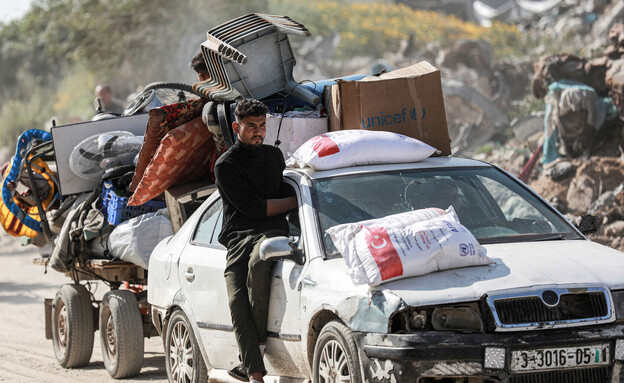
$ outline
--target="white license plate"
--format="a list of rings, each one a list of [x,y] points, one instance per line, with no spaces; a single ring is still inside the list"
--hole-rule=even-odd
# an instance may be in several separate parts
[[[606,365],[610,364],[610,345],[606,343],[593,345],[574,347],[550,348],[511,351],[511,371],[525,371],[574,367]]]

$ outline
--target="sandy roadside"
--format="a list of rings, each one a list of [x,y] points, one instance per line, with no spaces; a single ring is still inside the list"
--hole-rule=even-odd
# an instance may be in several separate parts
[[[115,382],[104,369],[99,339],[99,331],[95,333],[94,351],[88,366],[81,368],[68,370],[59,366],[55,358],[51,340],[45,339],[44,298],[54,298],[58,287],[72,281],[62,274],[50,269],[44,275],[44,266],[33,265],[32,260],[39,255],[34,246],[21,247],[19,239],[10,237],[4,233],[0,233],[0,324],[0,382],[21,383],[49,382],[54,383],[69,383],[88,382],[92,383]],[[162,342],[158,336],[145,340],[145,351],[143,367],[139,376],[122,381],[127,383],[142,382],[167,382]],[[107,290],[106,286],[100,285],[96,294],[101,296]]]

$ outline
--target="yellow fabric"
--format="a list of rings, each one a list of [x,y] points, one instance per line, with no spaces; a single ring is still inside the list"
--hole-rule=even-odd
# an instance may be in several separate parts
[[[7,233],[15,237],[24,236],[34,239],[38,232],[26,226],[11,212],[2,199],[0,199],[0,223]],[[53,200],[56,192],[54,183],[50,175],[52,172],[46,163],[41,159],[34,160],[33,172],[39,173],[47,181],[50,186],[50,192],[46,199],[41,203],[45,210]],[[30,217],[40,222],[41,220],[36,206],[28,206],[14,196],[12,201]],[[5,176],[10,172],[12,164],[6,170]],[[4,186],[4,182],[0,187],[0,194]]]

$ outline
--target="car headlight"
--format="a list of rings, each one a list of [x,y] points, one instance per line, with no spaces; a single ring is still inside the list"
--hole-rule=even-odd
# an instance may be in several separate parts
[[[432,330],[449,331],[474,332],[484,332],[484,324],[480,312],[478,303],[465,303],[461,304],[433,307],[415,308],[413,307],[397,312],[390,317],[390,333],[408,333],[414,331]]]
[[[614,305],[615,312],[616,316],[616,320],[620,321],[624,321],[624,290],[619,290],[621,291],[613,291],[612,294]]]
[[[447,330],[467,332],[483,332],[484,328],[483,322],[481,318],[477,304],[473,303],[452,306],[438,307],[434,309],[431,320],[434,329],[439,330]]]

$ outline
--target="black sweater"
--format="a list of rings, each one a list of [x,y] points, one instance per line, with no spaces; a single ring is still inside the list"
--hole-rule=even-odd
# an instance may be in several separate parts
[[[288,232],[288,225],[284,214],[267,217],[267,199],[283,198],[288,195],[288,186],[283,183],[283,172],[285,165],[282,153],[278,148],[266,145],[253,149],[248,149],[238,142],[217,160],[214,170],[217,186],[223,201],[223,225],[222,230],[218,238],[220,243],[229,248],[245,237],[275,230],[282,231],[285,236]]]

